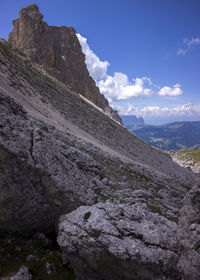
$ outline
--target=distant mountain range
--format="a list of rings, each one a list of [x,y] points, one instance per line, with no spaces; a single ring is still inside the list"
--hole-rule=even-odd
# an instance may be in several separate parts
[[[125,127],[132,132],[137,136],[149,144],[156,147],[160,148],[164,150],[171,150],[192,149],[198,149],[200,146],[200,121],[175,122],[157,126],[145,124],[143,118],[138,118],[135,116],[126,116],[122,115],[121,117]]]

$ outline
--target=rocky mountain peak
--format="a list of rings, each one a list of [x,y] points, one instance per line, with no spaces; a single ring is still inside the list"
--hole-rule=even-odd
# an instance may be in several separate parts
[[[43,19],[43,15],[39,12],[39,9],[37,5],[35,4],[33,4],[26,7],[27,8],[22,8],[20,12],[20,16],[24,16],[23,15],[31,17],[34,20],[40,19],[39,20]]]
[[[19,14],[19,18],[13,21],[13,25],[14,27],[8,38],[9,42],[13,48],[22,50],[31,61],[40,65],[50,74],[60,81],[68,86],[73,90],[85,97],[100,108],[111,117],[121,123],[121,120],[117,112],[110,107],[107,100],[100,92],[94,81],[90,76],[85,61],[85,55],[83,54],[81,46],[77,37],[75,29],[72,27],[58,26],[48,26],[48,24],[42,20],[43,16],[39,11],[38,6],[34,4],[22,9]]]

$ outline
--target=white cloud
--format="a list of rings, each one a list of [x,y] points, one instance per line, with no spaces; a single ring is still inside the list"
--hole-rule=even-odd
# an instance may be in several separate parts
[[[185,49],[179,48],[177,52],[177,55],[185,55],[188,51],[190,49]]]
[[[183,95],[183,89],[182,91],[181,86],[180,84],[176,84],[172,87],[170,87],[166,86],[162,88],[159,90],[158,95],[159,95],[163,97],[175,97]]]
[[[150,79],[145,77],[143,78],[138,78],[134,79],[132,83],[129,82],[127,75],[120,73],[117,72],[112,76],[107,75],[106,79],[99,81],[97,84],[100,90],[100,92],[104,94],[108,99],[109,100],[123,100],[132,98],[143,97],[147,97],[152,95],[153,91],[145,86],[145,84],[151,85],[151,81]]]
[[[200,45],[200,38],[192,38],[190,41],[188,38],[184,38],[183,41],[183,42],[185,46],[184,48],[179,48],[177,52],[177,55],[184,55],[191,50],[192,50],[193,46],[198,45]]]
[[[115,101],[126,100],[133,98],[140,98],[149,97],[156,94],[162,97],[175,97],[179,96],[183,94],[183,90],[181,89],[181,85],[177,84],[172,87],[166,86],[161,88],[157,85],[153,84],[150,78],[146,77],[132,79],[132,81],[129,80],[126,74],[118,72],[115,72],[113,76],[107,74],[107,69],[109,65],[109,61],[101,61],[97,55],[91,50],[87,42],[87,39],[79,34],[76,34],[82,47],[82,50],[86,57],[86,64],[91,77],[95,80],[97,85],[99,88],[101,93],[105,95],[109,102]]]
[[[171,108],[167,107],[162,108],[158,106],[148,106],[141,108],[139,108],[131,104],[130,103],[126,109],[122,108],[118,108],[120,112],[120,114],[131,115],[142,116],[143,118],[154,117],[185,117],[200,116],[200,104],[196,104],[188,103],[187,104],[181,105],[177,105]]]
[[[109,62],[105,61],[101,61],[97,56],[90,48],[87,42],[87,39],[82,36],[79,34],[77,34],[77,36],[81,45],[83,53],[85,54],[86,58],[86,64],[89,72],[92,78],[94,78],[96,81],[105,77],[107,73],[107,69],[109,65]]]

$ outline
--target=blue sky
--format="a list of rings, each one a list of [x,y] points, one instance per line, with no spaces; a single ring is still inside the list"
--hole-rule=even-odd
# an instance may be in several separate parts
[[[131,114],[142,115],[147,123],[157,124],[179,120],[200,120],[200,0],[86,0],[42,0],[38,1],[12,0],[1,0],[0,25],[0,37],[7,39],[8,34],[12,28],[12,20],[18,17],[18,13],[21,8],[34,3],[38,4],[45,21],[50,25],[60,25],[73,26],[79,34],[79,39],[86,56],[86,60],[90,74],[95,80],[101,91],[109,100],[111,105],[118,109],[122,114]]]

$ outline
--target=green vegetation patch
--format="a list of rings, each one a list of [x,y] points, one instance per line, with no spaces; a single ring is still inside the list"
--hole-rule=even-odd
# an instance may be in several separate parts
[[[66,266],[62,264],[61,252],[55,240],[48,249],[43,240],[37,238],[33,238],[27,239],[20,237],[11,237],[6,239],[0,239],[0,277],[9,277],[15,274],[19,270],[22,265],[26,266],[31,274],[32,274],[33,280],[44,280],[48,279],[55,280],[74,280],[74,275],[72,271]],[[48,275],[45,265],[47,263],[52,264],[55,269],[55,273]],[[27,257],[32,255],[37,258],[29,261]]]
[[[181,158],[189,160],[192,160],[198,163],[200,163],[200,150],[179,150],[181,151],[176,151],[172,152],[172,156],[173,154],[178,155],[181,157]]]

